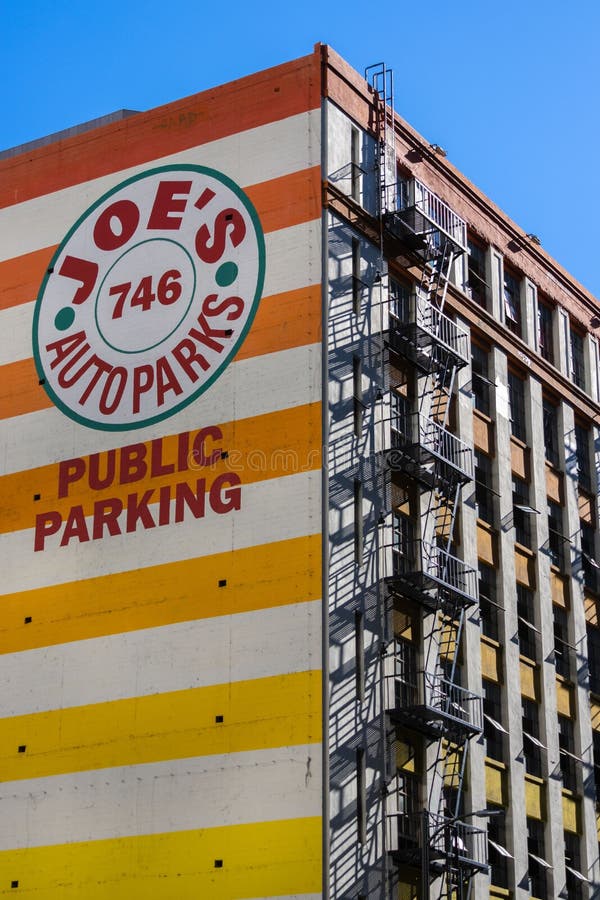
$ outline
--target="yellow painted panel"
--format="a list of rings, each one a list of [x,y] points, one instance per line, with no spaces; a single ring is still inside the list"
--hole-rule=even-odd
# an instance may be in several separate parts
[[[473,409],[473,442],[475,448],[484,452],[490,456],[493,452],[493,425],[488,419],[482,417],[478,410]]]
[[[551,594],[552,602],[563,607],[568,607],[568,580],[565,576],[561,576],[558,572],[551,571],[550,575],[551,585]]]
[[[407,866],[400,866],[398,872],[398,892],[396,896],[397,900],[419,900],[420,894],[420,874],[415,868],[411,868]]]
[[[0,897],[23,893],[38,900],[132,900],[228,900],[232,898],[266,897],[320,892],[321,887],[321,818],[311,818],[249,824],[217,828],[5,851],[0,853]],[[18,891],[10,888],[11,881],[18,881]],[[222,867],[215,868],[215,860],[222,860]]]
[[[587,524],[593,524],[594,517],[592,501],[589,496],[579,493],[578,496],[578,502],[579,518]]]
[[[482,561],[494,566],[496,563],[496,551],[495,538],[493,532],[481,522],[477,522],[477,548],[478,558]]]
[[[112,476],[112,483],[104,489],[91,489],[88,479],[92,457],[82,457],[79,463],[83,476],[63,488],[69,495],[58,498],[60,463],[10,474],[0,477],[0,496],[2,500],[2,516],[0,520],[0,533],[35,527],[36,515],[55,510],[65,518],[73,505],[82,504],[86,516],[91,515],[98,500],[110,498],[126,501],[128,495],[140,487],[155,490],[150,502],[158,502],[160,487],[186,482],[193,490],[199,478],[206,477],[206,489],[222,473],[232,471],[246,484],[319,468],[321,461],[320,449],[322,437],[321,408],[318,402],[219,425],[214,433],[208,433],[195,452],[193,442],[200,429],[190,433],[189,439],[174,435],[137,445],[144,456],[139,465],[144,474],[139,480],[120,475],[124,457],[120,449],[98,453],[97,474],[100,478]],[[214,453],[219,457],[213,464],[202,464],[202,457],[211,458]],[[227,458],[220,458],[220,451],[227,451]],[[34,495],[41,498],[34,502]]]
[[[520,662],[521,692],[527,698],[535,700],[539,702],[538,690],[537,687],[538,680],[536,676],[536,666],[529,664],[522,659]]]
[[[511,442],[510,446],[511,450],[511,468],[513,473],[523,479],[527,479],[529,467],[528,464],[528,449],[519,444],[511,437]]]
[[[597,731],[600,731],[600,703],[592,697],[590,697],[590,705],[592,728]]]
[[[563,824],[564,830],[576,833],[580,832],[580,819],[579,800],[563,794],[562,798],[563,818]]]
[[[553,469],[547,465],[546,468],[546,488],[548,498],[561,505],[563,501],[563,495],[562,474]]]
[[[400,637],[408,641],[414,641],[416,638],[412,614],[405,610],[393,609],[393,624],[395,637]]]
[[[527,776],[525,778],[525,794],[526,816],[540,820],[545,818],[544,801],[544,784],[533,780]]]
[[[395,745],[396,765],[398,769],[407,772],[415,773],[417,768],[416,763],[416,752],[415,747],[411,744],[398,740]]]
[[[574,716],[573,703],[573,696],[571,687],[557,680],[556,685],[557,709],[558,713],[565,716],[572,717]]]
[[[14,652],[38,647],[216,616],[220,616],[317,599],[321,596],[321,536],[317,534],[305,537],[162,565],[7,595],[2,598],[2,616],[0,624],[0,653]],[[227,586],[219,587],[219,580],[227,580]]]
[[[516,581],[535,590],[535,559],[532,554],[528,554],[525,550],[515,546],[515,573]]]
[[[506,783],[504,770],[493,765],[490,761],[486,761],[485,766],[486,796],[487,802],[504,805],[506,801]]]
[[[586,619],[589,624],[598,627],[600,623],[600,620],[598,614],[599,605],[598,600],[595,596],[585,593],[584,595],[585,613]]]
[[[482,676],[488,679],[496,682],[500,681],[501,665],[501,653],[499,648],[482,637],[481,642],[481,656]]]
[[[178,758],[193,757],[315,742],[321,740],[321,673],[316,670],[298,673],[146,696],[9,718],[0,720],[0,770],[5,781]],[[223,716],[223,723],[216,723],[215,716]]]

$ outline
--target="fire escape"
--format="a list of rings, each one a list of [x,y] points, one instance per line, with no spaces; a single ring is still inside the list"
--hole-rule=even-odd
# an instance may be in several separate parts
[[[421,898],[464,898],[470,895],[473,874],[487,870],[486,832],[470,824],[468,815],[460,815],[469,740],[482,732],[482,698],[460,685],[459,657],[466,612],[478,602],[477,572],[454,553],[456,517],[462,488],[473,481],[473,450],[450,431],[452,399],[457,371],[470,363],[469,333],[443,312],[453,263],[466,249],[466,225],[452,209],[416,178],[397,178],[394,146],[392,73],[382,64],[366,70],[374,93],[379,143],[380,248],[382,264],[385,259],[397,261],[403,268],[419,273],[411,297],[399,297],[388,287],[388,327],[382,338],[388,352],[382,355],[382,365],[391,373],[399,367],[411,373],[412,391],[399,392],[391,377],[381,376],[389,391],[382,401],[382,419],[387,421],[380,499],[389,524],[390,498],[395,483],[410,484],[419,514],[395,523],[391,545],[384,546],[384,573],[381,586],[387,609],[403,609],[407,601],[419,611],[422,632],[418,648],[394,637],[384,650],[384,716],[392,728],[419,734],[426,748],[426,775],[422,783],[421,810],[406,811],[398,798],[394,803],[392,778],[388,808],[389,851],[395,865],[416,867],[421,873]]]

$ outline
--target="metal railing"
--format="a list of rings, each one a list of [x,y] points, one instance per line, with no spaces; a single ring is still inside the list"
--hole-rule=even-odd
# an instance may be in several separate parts
[[[461,686],[450,681],[441,675],[425,671],[418,673],[407,671],[406,661],[396,654],[394,658],[394,672],[389,674],[395,681],[393,697],[397,708],[408,711],[417,707],[422,708],[426,714],[453,720],[470,731],[481,732],[483,728],[482,697]]]
[[[428,818],[430,849],[430,853],[436,853],[483,868],[487,867],[487,830],[475,827],[457,819],[429,813]]]
[[[478,574],[476,570],[466,565],[463,560],[456,557],[437,545],[421,540],[411,541],[406,547],[393,547],[392,572],[394,576],[409,576],[418,573],[441,586],[477,602],[478,594]]]
[[[468,364],[470,357],[470,340],[468,330],[455,322],[443,313],[423,295],[415,295],[415,319],[417,326],[430,334],[435,340],[444,345]]]
[[[386,186],[384,202],[387,212],[398,215],[402,219],[402,213],[412,210],[416,211],[424,220],[423,224],[424,228],[429,225],[428,231],[436,230],[444,234],[465,252],[467,248],[467,230],[465,221],[446,203],[425,185],[415,178],[400,181],[395,184]]]
[[[413,446],[419,449],[419,455],[430,454],[453,468],[470,480],[474,478],[473,450],[468,444],[453,434],[433,419],[416,413],[405,415],[399,415],[392,418],[391,427],[392,446],[396,449],[402,446]]]

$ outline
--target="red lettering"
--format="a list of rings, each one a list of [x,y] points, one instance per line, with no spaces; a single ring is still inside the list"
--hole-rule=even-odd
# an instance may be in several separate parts
[[[114,250],[124,245],[133,235],[139,223],[140,213],[136,204],[130,200],[122,199],[114,202],[101,213],[95,225],[93,235],[95,244],[99,249],[107,251]],[[120,227],[118,231],[113,230],[114,219]]]
[[[185,432],[178,435],[178,471],[184,471],[188,469],[190,461],[188,459],[190,436],[189,432]]]
[[[147,470],[147,466],[145,462],[146,448],[144,444],[138,443],[121,448],[119,480],[120,484],[127,484],[138,481],[146,476]]]
[[[207,263],[215,263],[221,258],[225,250],[228,231],[232,247],[237,247],[245,237],[246,229],[244,220],[240,212],[232,207],[219,212],[214,223],[215,234],[211,245],[211,235],[208,227],[205,223],[197,231],[195,242],[196,251],[201,260]]]
[[[204,314],[200,314],[197,320],[201,330],[194,328],[190,329],[189,336],[203,344],[219,353],[222,351],[224,345],[213,339],[217,337],[223,338],[228,336],[226,331],[222,329],[214,329],[210,327]]]
[[[170,520],[170,499],[171,489],[169,484],[160,488],[159,493],[159,513],[158,526],[169,524]]]
[[[95,354],[90,358],[88,368],[94,365],[96,366],[96,371],[85,390],[78,401],[80,405],[84,405],[94,389],[102,374],[110,373],[112,366],[101,359]]]
[[[141,521],[144,528],[153,528],[156,524],[148,507],[148,504],[155,490],[151,489],[146,491],[139,500],[137,494],[132,494],[127,497],[127,509],[126,532],[131,533],[136,530],[138,521]]]
[[[167,464],[163,463],[162,456],[163,440],[160,438],[152,441],[151,444],[151,477],[158,477],[164,475],[172,474],[175,470],[175,465],[172,463]]]
[[[123,509],[123,502],[117,498],[109,498],[98,501],[94,504],[93,523],[93,540],[102,539],[105,526],[110,535],[114,536],[122,534],[118,518]]]
[[[86,466],[84,458],[75,458],[67,461],[61,461],[59,465],[58,482],[58,497],[61,498],[68,496],[69,490],[69,485],[81,479],[85,471]]]
[[[86,342],[81,349],[76,353],[74,357],[70,359],[60,371],[58,375],[58,382],[61,387],[67,388],[76,383],[89,368],[92,362],[93,356],[84,362],[82,366],[78,369],[69,377],[67,376],[73,367],[90,349],[90,345]]]
[[[182,216],[173,216],[169,213],[184,212],[188,201],[187,196],[191,189],[192,181],[161,181],[158,186],[154,202],[147,225],[147,229],[164,229],[177,230],[181,227]],[[185,199],[175,199],[178,194]]]
[[[203,355],[198,352],[195,344],[190,338],[184,338],[180,343],[173,348],[172,354],[192,383],[194,383],[198,380],[199,374],[194,370],[193,366],[196,362],[200,368],[205,371],[209,368],[209,364]]]
[[[215,448],[209,456],[206,454],[205,443],[210,438],[217,440],[222,440],[223,436],[221,429],[216,426],[208,426],[199,431],[194,440],[193,445],[192,456],[194,467],[205,466],[213,464],[221,459],[222,448]]]
[[[174,521],[179,522],[183,521],[186,507],[190,509],[195,519],[202,518],[205,514],[205,505],[206,501],[205,490],[205,478],[197,479],[195,493],[188,484],[184,482],[177,484],[175,490],[175,516]]]
[[[217,293],[206,296],[202,306],[202,311],[204,315],[210,317],[219,315],[230,307],[234,307],[232,311],[227,314],[227,321],[233,321],[239,318],[243,312],[244,308],[244,302],[242,298],[235,296],[227,298],[217,303],[218,297]],[[216,306],[213,305],[216,301]]]
[[[136,366],[133,371],[133,412],[137,414],[140,410],[140,400],[142,395],[150,390],[154,382],[154,368],[150,365],[144,365],[140,366]]]
[[[50,368],[54,368],[65,359],[69,357],[74,350],[83,342],[86,340],[86,334],[84,330],[73,335],[61,339],[46,345],[46,351],[50,352],[53,351],[57,354],[50,364]]]
[[[39,551],[44,550],[46,537],[57,533],[62,522],[61,514],[55,511],[51,511],[36,516],[34,546],[34,551]]]
[[[220,475],[214,480],[210,488],[209,494],[210,506],[217,514],[222,514],[241,508],[241,481],[238,475],[234,473],[228,472]]]
[[[156,362],[157,390],[157,404],[159,407],[163,405],[166,393],[172,390],[177,397],[184,391],[179,383],[166,357],[160,357]]]
[[[113,412],[119,405],[123,395],[127,381],[128,373],[126,367],[114,367],[107,377],[99,402],[99,409],[101,413],[107,415]],[[109,394],[114,382],[118,377],[121,381],[116,387],[114,396],[111,402],[109,402]]]
[[[116,467],[116,451],[112,449],[105,454],[95,453],[89,456],[89,468],[88,479],[89,485],[92,490],[102,490],[107,488],[114,482]],[[100,460],[103,455],[106,459],[106,475],[100,476]]]
[[[82,282],[81,286],[77,289],[71,302],[75,305],[81,305],[90,295],[94,287],[98,273],[98,263],[67,255],[64,260],[58,273],[63,276],[69,278]]]
[[[60,543],[61,548],[67,545],[72,538],[77,538],[81,542],[88,542],[90,538],[82,505],[78,505],[71,508],[68,516]]]

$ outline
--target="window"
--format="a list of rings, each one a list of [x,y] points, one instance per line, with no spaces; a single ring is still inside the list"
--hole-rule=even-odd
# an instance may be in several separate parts
[[[591,482],[590,448],[590,436],[589,429],[578,423],[575,423],[575,431],[576,453],[579,487],[587,491],[591,491],[592,487]]]
[[[479,580],[479,596],[481,625],[482,633],[493,640],[499,640],[499,607],[496,601],[496,570],[492,567],[480,561],[478,564]]]
[[[585,389],[584,347],[584,340],[581,333],[571,327],[570,332],[571,362],[571,380],[578,386]]]
[[[410,303],[411,289],[409,283],[392,278],[390,278],[389,284],[390,306],[390,313],[401,323],[406,323],[410,321]]]
[[[538,302],[538,341],[539,351],[542,357],[550,363],[554,363],[553,338],[553,309],[540,300]]]
[[[521,584],[517,584],[518,641],[520,653],[524,656],[535,661],[537,657],[536,649],[537,647],[537,629],[535,625],[534,600],[533,592],[528,588]]]
[[[488,352],[478,345],[473,343],[471,349],[472,384],[471,386],[474,405],[475,408],[486,415],[490,415],[490,382],[488,372]]]
[[[593,736],[593,752],[594,772],[596,803],[596,808],[600,807],[600,731],[594,731],[592,732]]]
[[[585,879],[581,872],[580,838],[578,834],[571,832],[565,831],[564,836],[567,897],[571,900],[582,900],[583,896],[583,884]]]
[[[545,856],[544,826],[542,822],[528,817],[527,823],[529,865],[529,890],[530,896],[542,900],[547,900],[547,883],[546,874],[548,867]]]
[[[515,334],[521,338],[522,332],[520,289],[520,283],[516,276],[510,272],[505,267],[503,289],[505,321],[506,326]]]
[[[418,797],[419,791],[419,782],[414,773],[401,769],[397,770],[398,827],[399,847],[404,849],[413,848],[419,845],[421,841],[420,825],[421,821],[419,801]],[[412,753],[414,759],[414,749]]]
[[[600,629],[587,623],[588,661],[590,685],[590,691],[596,694],[600,694]]]
[[[486,741],[486,755],[492,759],[503,760],[504,729],[502,722],[501,686],[495,682],[483,678],[483,702],[484,724],[484,734]]]
[[[361,437],[364,415],[364,411],[365,407],[363,401],[362,378],[362,361],[358,356],[353,356],[353,390],[354,432],[357,437]]]
[[[494,525],[494,497],[491,489],[492,479],[492,462],[490,457],[482,451],[476,450],[474,452],[475,469],[474,473],[475,477],[475,495],[478,508],[478,518],[492,526]]]
[[[590,524],[581,520],[580,523],[581,543],[582,559],[582,568],[585,587],[589,590],[596,592],[598,591],[599,574],[598,564],[596,559],[595,538],[595,528]]]
[[[561,569],[564,569],[565,559],[564,548],[565,544],[565,540],[563,536],[563,524],[562,507],[558,503],[548,500],[548,526],[549,532],[548,547],[551,564]]]
[[[486,251],[481,245],[469,239],[468,242],[468,292],[473,300],[483,307],[487,307],[486,261]]]
[[[506,835],[504,809],[497,807],[501,813],[489,817],[487,822],[488,844],[488,860],[490,867],[490,883],[501,888],[508,888],[508,860],[511,856],[506,848]],[[495,808],[488,802],[488,808]]]
[[[568,717],[558,714],[560,759],[560,767],[562,778],[564,788],[574,792],[577,790],[577,778],[575,752],[575,747],[573,723]]]
[[[526,772],[531,775],[541,777],[542,772],[541,755],[541,750],[544,749],[539,737],[539,718],[538,705],[535,701],[522,697],[523,754]]]
[[[559,464],[558,441],[558,412],[557,407],[548,400],[544,398],[543,403],[543,424],[545,451],[546,460],[557,468]]]
[[[565,678],[570,678],[570,648],[568,638],[568,617],[567,610],[562,607],[557,605],[553,605],[554,625],[554,649],[555,669],[557,674]]]
[[[525,411],[525,399],[524,380],[512,372],[508,372],[508,386],[509,406],[511,430],[512,435],[523,441],[526,441]]]
[[[515,530],[515,541],[520,544],[527,547],[531,547],[531,516],[535,514],[529,502],[529,485],[525,480],[513,475],[512,487],[513,491],[513,522]]]
[[[395,575],[402,574],[409,572],[414,568],[413,525],[411,519],[407,516],[397,513],[394,518],[394,539],[393,570]]]

